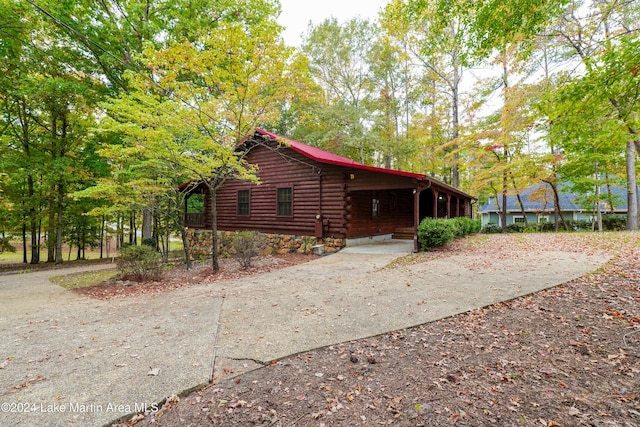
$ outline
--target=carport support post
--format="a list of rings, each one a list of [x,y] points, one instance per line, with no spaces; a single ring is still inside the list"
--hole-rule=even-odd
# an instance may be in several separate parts
[[[433,218],[438,218],[438,207],[439,191],[434,189],[433,192]]]
[[[421,219],[420,216],[420,196],[421,192],[432,187],[432,183],[430,180],[426,179],[425,180],[417,182],[416,187],[413,191],[414,199],[414,231],[413,235],[414,245],[414,251],[415,253],[419,252],[419,244],[417,236],[418,227]]]
[[[417,236],[418,226],[420,222],[420,193],[421,191],[419,186],[413,190],[414,198],[414,231],[413,235],[414,245],[414,253],[417,253],[419,251],[418,240]]]

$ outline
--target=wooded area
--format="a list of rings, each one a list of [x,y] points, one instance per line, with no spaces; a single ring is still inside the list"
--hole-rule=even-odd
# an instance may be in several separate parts
[[[640,2],[629,0],[550,1],[538,0],[391,0],[374,23],[357,19],[342,23],[331,19],[309,28],[300,50],[285,45],[276,19],[281,8],[277,0],[187,0],[164,1],[114,0],[62,2],[50,0],[0,0],[0,234],[23,238],[24,262],[39,263],[39,247],[46,245],[48,262],[62,262],[62,243],[74,246],[80,259],[86,246],[100,246],[108,235],[135,244],[137,233],[167,251],[169,234],[181,232],[185,192],[177,188],[187,182],[204,183],[213,194],[228,177],[255,180],[253,170],[233,149],[257,126],[367,164],[424,173],[479,197],[513,195],[534,183],[569,183],[591,207],[597,205],[603,184],[627,187],[629,229],[638,229],[637,160],[640,149]]]

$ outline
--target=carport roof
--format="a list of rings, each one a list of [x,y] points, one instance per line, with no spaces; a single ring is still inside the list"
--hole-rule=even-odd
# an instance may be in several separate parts
[[[402,176],[415,179],[419,181],[425,181],[430,182],[442,188],[465,196],[471,200],[476,198],[456,188],[423,174],[415,173],[366,165],[355,161],[300,142],[289,138],[278,135],[260,128],[256,128],[255,133],[272,139],[276,141],[281,141],[287,146],[297,152],[311,159],[322,163],[329,164],[361,170],[376,172],[391,175]]]

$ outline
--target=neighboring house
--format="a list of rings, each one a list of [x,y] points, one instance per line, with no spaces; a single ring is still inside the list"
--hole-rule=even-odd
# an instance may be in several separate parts
[[[553,191],[548,184],[544,183],[531,186],[519,194],[521,198],[528,223],[532,224],[546,222],[555,223],[555,207]],[[590,220],[595,216],[594,207],[585,209],[584,204],[580,203],[580,195],[566,190],[566,186],[560,186],[558,194],[560,209],[565,220]],[[607,199],[610,193],[615,202],[615,206],[609,206],[606,202],[601,202],[601,213],[627,214],[626,191],[619,187],[602,188],[601,193],[601,199]],[[491,197],[478,211],[481,217],[482,226],[492,223],[502,226],[501,213],[502,196],[498,195],[498,199]],[[516,195],[508,195],[506,208],[507,214],[507,225],[520,222],[524,223],[524,216]]]
[[[471,196],[448,185],[422,174],[368,166],[308,145],[276,135],[258,128],[254,134],[245,140],[237,149],[246,151],[245,160],[258,166],[259,185],[245,181],[230,179],[217,191],[217,225],[219,230],[256,230],[264,233],[348,239],[404,232],[405,239],[415,237],[415,230],[421,219],[428,217],[446,218],[463,216],[472,217]],[[186,216],[187,226],[191,228],[211,228],[210,200],[205,185],[200,185],[193,190],[191,196],[201,193],[203,212],[188,212]]]

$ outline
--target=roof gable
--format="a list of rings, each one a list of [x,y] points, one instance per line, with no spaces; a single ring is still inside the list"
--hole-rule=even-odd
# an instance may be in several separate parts
[[[393,175],[403,176],[423,180],[427,175],[415,173],[377,167],[366,165],[344,157],[323,150],[267,131],[257,127],[256,132],[257,133],[275,140],[286,142],[287,146],[299,153],[311,159],[321,163],[329,164],[363,170],[378,172]]]

